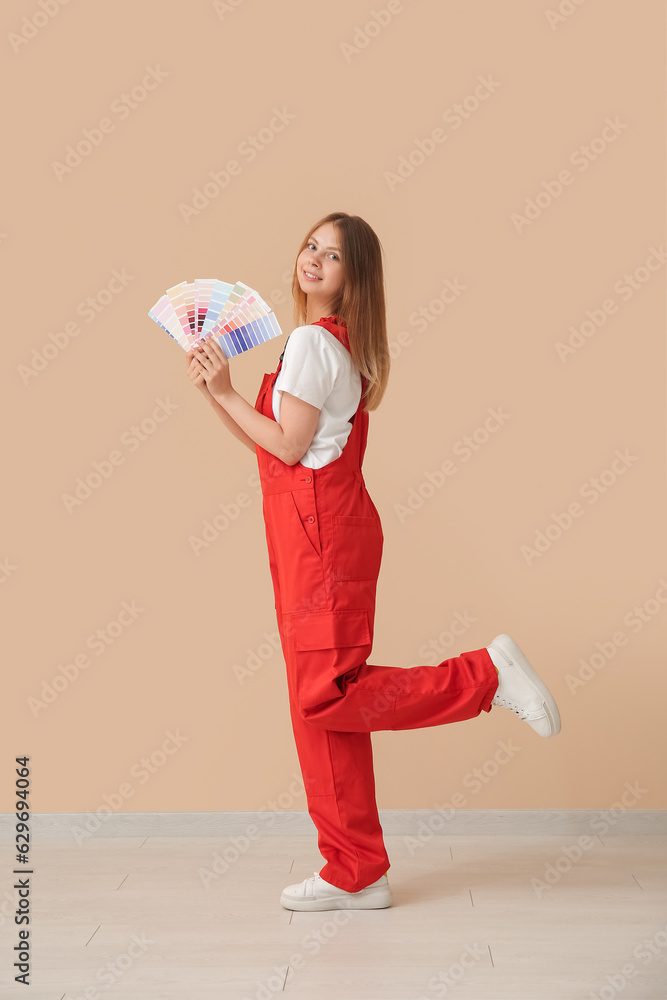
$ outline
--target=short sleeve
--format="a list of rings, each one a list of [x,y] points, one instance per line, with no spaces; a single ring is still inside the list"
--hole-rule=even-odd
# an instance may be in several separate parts
[[[277,391],[286,391],[321,409],[325,401],[332,391],[341,368],[341,361],[335,347],[329,343],[322,328],[317,326],[304,326],[293,329],[286,344],[281,369],[276,380],[275,387]]]

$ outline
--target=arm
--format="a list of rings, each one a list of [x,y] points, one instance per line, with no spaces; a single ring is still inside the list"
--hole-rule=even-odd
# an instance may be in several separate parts
[[[255,442],[290,466],[299,462],[309,447],[314,435],[321,409],[287,392],[283,392],[281,403],[279,423],[259,412],[235,390],[231,388],[215,395],[215,400],[225,412],[227,417],[241,432],[247,438]]]
[[[201,367],[191,351],[187,353],[187,371],[191,380],[207,399],[217,415],[234,436],[255,453],[256,443],[289,465],[295,465],[306,452],[313,438],[320,413],[320,409],[285,391],[281,399],[280,423],[260,413],[237,392],[233,388],[227,379],[224,388],[213,393],[207,386]],[[219,358],[223,366],[226,360],[219,350]]]
[[[255,443],[211,394],[207,391],[206,395],[210,404],[216,414],[231,433],[240,441],[244,444],[256,455],[256,447]]]
[[[227,412],[217,401],[211,393],[196,361],[193,361],[194,355],[191,351],[186,354],[186,370],[189,378],[202,395],[210,404],[217,415],[235,437],[255,453],[255,442],[244,432]]]

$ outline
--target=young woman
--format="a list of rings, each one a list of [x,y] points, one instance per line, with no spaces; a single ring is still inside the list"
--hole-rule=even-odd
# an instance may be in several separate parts
[[[389,365],[381,243],[362,218],[334,212],[313,225],[297,254],[292,287],[297,325],[289,336],[275,372],[265,374],[254,407],[232,388],[228,360],[211,337],[187,355],[187,373],[194,385],[203,392],[228,430],[257,454],[263,497],[263,510],[279,632],[286,665],[291,720],[311,818],[318,831],[318,846],[326,863],[320,873],[284,889],[280,902],[286,909],[307,910],[387,907],[393,902],[386,874],[390,866],[377,810],[370,734],[375,731],[423,728],[470,719],[498,704],[513,711],[543,737],[558,734],[561,720],[554,699],[514,641],[506,634],[497,635],[489,645],[431,665],[408,668],[368,664],[373,638],[376,589],[383,547],[383,531],[362,474],[370,411],[378,407],[387,386]]]

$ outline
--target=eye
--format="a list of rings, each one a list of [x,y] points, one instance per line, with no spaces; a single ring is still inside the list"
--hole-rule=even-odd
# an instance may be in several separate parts
[[[314,247],[316,250],[316,247],[314,243],[311,242],[307,243],[306,248]],[[339,260],[339,256],[332,252],[333,253],[329,254],[331,256],[335,258],[333,259]]]

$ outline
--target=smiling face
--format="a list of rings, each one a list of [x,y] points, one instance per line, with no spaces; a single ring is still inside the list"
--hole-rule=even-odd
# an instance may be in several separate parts
[[[339,240],[333,223],[326,223],[315,230],[297,259],[297,273],[300,286],[307,296],[307,322],[311,322],[325,315],[332,306],[343,285],[343,276],[342,253]]]

